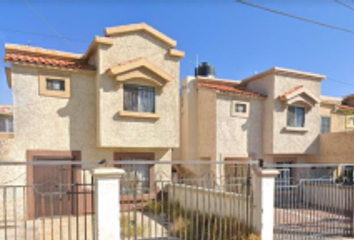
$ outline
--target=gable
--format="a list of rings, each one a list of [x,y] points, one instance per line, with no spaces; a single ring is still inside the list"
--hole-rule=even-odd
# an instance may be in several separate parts
[[[137,32],[141,32],[139,31],[145,32],[155,38],[167,45],[168,47],[173,48],[177,45],[176,41],[168,37],[167,36],[148,25],[144,23],[140,23],[138,24],[134,24],[122,26],[114,27],[110,27],[105,29],[105,35],[106,37],[127,34]]]

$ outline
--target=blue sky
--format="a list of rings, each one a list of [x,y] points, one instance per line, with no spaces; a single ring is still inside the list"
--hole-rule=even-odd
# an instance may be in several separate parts
[[[354,92],[354,35],[318,26],[288,18],[226,0],[166,0],[96,1],[46,1],[28,0],[60,34],[70,39],[69,43],[59,38],[49,38],[3,31],[1,29],[11,29],[50,35],[55,35],[30,9],[23,0],[13,0],[0,3],[0,59],[4,58],[4,43],[29,44],[46,48],[82,53],[86,50],[94,35],[103,35],[104,27],[134,23],[145,22],[177,41],[177,48],[187,53],[181,64],[181,77],[193,74],[197,54],[201,61],[207,61],[215,66],[217,77],[238,80],[274,66],[289,68],[323,74],[329,78],[323,82],[322,95],[343,96]],[[289,1],[271,0],[252,0],[252,2],[272,8],[346,28],[354,30],[354,11],[344,7],[331,0]],[[0,64],[0,104],[12,104],[11,90],[6,85],[3,60]],[[354,2],[350,0],[341,0],[345,3],[354,7]],[[72,38],[84,41],[70,40]]]

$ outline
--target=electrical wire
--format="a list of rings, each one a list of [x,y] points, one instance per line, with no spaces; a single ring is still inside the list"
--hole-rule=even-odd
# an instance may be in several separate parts
[[[62,35],[44,18],[44,16],[39,13],[27,0],[23,0],[25,3],[34,14],[38,17],[39,17],[42,22],[54,33],[61,39],[67,43],[67,44],[76,49],[76,46]]]
[[[338,0],[334,0],[334,2],[347,8],[353,11],[354,11],[354,7],[351,6],[345,3]]]
[[[266,7],[256,4],[244,1],[245,0],[235,0],[235,2],[249,6],[255,8],[259,9],[276,14],[284,16],[301,21],[305,22],[324,27],[339,31],[345,32],[347,33],[354,34],[354,30],[345,28],[342,27],[329,24],[303,17],[292,14],[285,12]]]
[[[50,35],[41,33],[31,32],[26,31],[18,30],[7,28],[0,28],[0,31],[10,32],[22,34],[29,35],[37,36],[41,37],[50,38],[54,38],[59,39],[59,37],[55,35]],[[83,42],[88,43],[89,41],[81,39],[75,38],[64,37],[67,39],[73,41]]]

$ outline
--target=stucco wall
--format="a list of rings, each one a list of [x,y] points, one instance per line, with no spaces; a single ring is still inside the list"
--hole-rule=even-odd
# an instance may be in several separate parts
[[[263,122],[263,139],[262,137],[263,145],[263,149],[264,153],[273,153],[273,137],[274,133],[273,130],[273,126],[274,114],[272,114],[274,111],[274,90],[273,92],[274,86],[274,76],[270,75],[262,78],[256,81],[252,81],[247,84],[247,90],[257,92],[267,96],[263,103],[263,114],[262,118]]]
[[[14,153],[15,141],[13,138],[7,139],[1,139],[0,137],[0,161],[8,161],[13,159],[14,157]]]
[[[313,153],[317,153],[318,149],[318,139],[320,131],[319,125],[320,123],[320,106],[317,104],[307,111],[305,117],[305,128],[309,130],[306,132],[293,132],[287,131],[283,128],[287,126],[287,109],[286,105],[277,99],[274,99],[274,118],[273,135],[274,133],[273,142],[273,152],[279,154],[286,153],[290,154],[303,153],[308,154]],[[320,81],[310,80],[299,78],[277,75],[276,74],[274,88],[274,94],[276,98],[280,95],[300,85],[301,85],[315,97],[320,98]]]
[[[337,132],[334,133],[321,134],[320,139],[320,150],[319,154],[312,157],[312,162],[317,163],[348,163],[352,164],[354,161],[354,150],[353,146],[354,138],[354,132]]]
[[[217,153],[223,157],[249,157],[253,159],[258,159],[263,157],[263,123],[262,119],[263,115],[263,100],[251,100],[233,96],[219,94],[217,98],[217,117],[216,121],[217,123]],[[250,104],[249,113],[249,117],[247,118],[231,116],[232,100],[237,100],[248,101]]]
[[[38,75],[41,71],[31,68],[13,66],[13,72],[14,114],[16,149],[13,156],[13,160],[18,161],[26,161],[26,150],[61,150],[65,151],[74,150],[81,151],[82,161],[98,161],[104,159],[113,160],[114,152],[154,152],[156,160],[162,160],[167,161],[171,160],[171,150],[167,148],[98,148],[96,144],[96,104],[94,75],[73,74],[69,74],[71,79],[71,96],[69,99],[41,96],[38,95]],[[170,166],[166,168],[166,174],[170,175]],[[155,167],[156,171],[162,170],[160,166]],[[51,74],[57,74],[52,71]]]
[[[198,160],[202,158],[209,158],[213,161],[219,160],[216,152],[217,134],[218,136],[217,129],[217,96],[216,91],[202,88],[198,88],[198,107],[197,111],[198,115]]]
[[[114,39],[114,45],[110,47],[104,46],[100,46],[98,53],[98,82],[99,91],[98,98],[98,109],[97,114],[99,135],[98,144],[103,147],[113,147],[164,148],[179,147],[179,94],[178,90],[179,78],[179,60],[168,55],[168,47],[147,33],[141,32],[116,36],[112,36]],[[118,85],[114,78],[109,76],[106,72],[108,68],[115,66],[120,63],[122,63],[142,57],[145,57],[156,66],[172,76],[173,80],[164,85],[161,91],[157,91],[156,102],[156,113],[161,117],[157,120],[137,119],[129,119],[118,116],[118,111],[123,110],[123,89],[118,87]]]
[[[330,117],[330,132],[339,132],[348,131],[352,131],[354,130],[350,128],[346,128],[346,116],[343,114],[336,112],[333,111],[333,105],[325,105],[321,104],[321,116],[325,116]]]

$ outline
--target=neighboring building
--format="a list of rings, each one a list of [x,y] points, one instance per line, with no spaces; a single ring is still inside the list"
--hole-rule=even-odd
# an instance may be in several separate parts
[[[12,106],[3,105],[5,106],[0,106],[0,159],[3,160],[13,160],[14,155],[13,157],[14,152],[13,149],[14,142],[14,138],[13,113]]]
[[[321,133],[346,131],[354,129],[354,118],[343,111],[345,109],[354,109],[354,96],[350,96],[344,99],[321,97],[321,83],[326,76],[276,67],[239,81],[217,79],[214,75],[200,74],[195,77],[186,77],[182,82],[181,119],[181,141],[180,158],[185,161],[192,159],[207,161],[216,160],[221,161],[236,160],[240,161],[262,159],[267,163],[307,163],[319,161],[320,137]],[[219,174],[224,174],[224,169],[218,169]],[[198,68],[206,68],[204,64]],[[214,72],[211,69],[205,72]],[[291,174],[303,174],[295,172]]]
[[[14,136],[16,150],[13,154],[12,161],[61,160],[85,161],[116,160],[143,160],[170,161],[172,157],[172,148],[179,148],[179,62],[185,53],[174,49],[177,42],[143,23],[124,26],[105,28],[105,37],[95,37],[85,53],[80,55],[21,45],[5,44],[5,61],[11,65],[6,69],[9,87],[12,88],[14,108],[13,112],[15,129]],[[171,166],[151,165],[136,168],[140,180],[144,182],[142,192],[146,192],[153,186],[152,181],[158,172],[163,172],[162,177],[171,176]],[[49,169],[42,172],[49,178],[57,175],[57,169]],[[37,183],[36,174],[30,174],[26,181]],[[122,166],[129,173],[134,172],[126,166]],[[13,130],[6,124],[6,130]],[[42,174],[40,179],[47,179]]]

